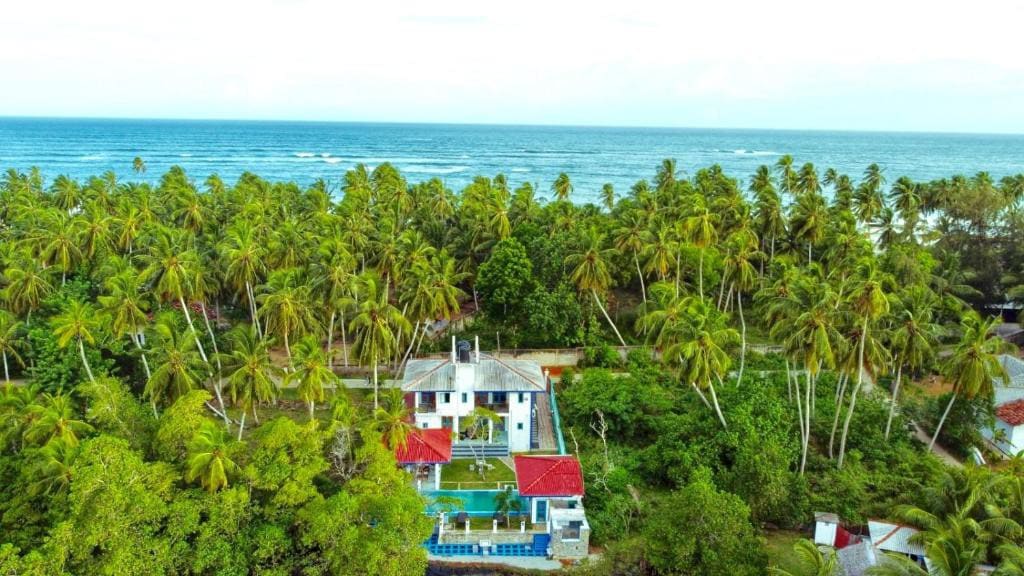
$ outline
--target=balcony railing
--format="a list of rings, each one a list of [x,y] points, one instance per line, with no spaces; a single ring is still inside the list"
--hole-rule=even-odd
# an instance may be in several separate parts
[[[421,403],[416,406],[416,413],[431,413],[436,412],[436,403]]]

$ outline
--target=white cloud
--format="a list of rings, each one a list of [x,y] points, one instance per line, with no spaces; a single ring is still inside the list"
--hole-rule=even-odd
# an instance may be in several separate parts
[[[768,2],[536,1],[506,3],[454,0],[433,2],[296,0],[133,2],[122,0],[12,2],[0,12],[1,114],[191,117],[233,117],[682,125],[703,125],[1024,131],[1024,112],[1013,102],[1024,77],[1017,25],[1024,20],[1024,4],[1010,0],[992,0],[965,7],[962,3],[877,0],[849,3],[791,0]],[[830,98],[844,105],[807,114],[808,107],[826,108]],[[944,106],[920,106],[925,98]]]

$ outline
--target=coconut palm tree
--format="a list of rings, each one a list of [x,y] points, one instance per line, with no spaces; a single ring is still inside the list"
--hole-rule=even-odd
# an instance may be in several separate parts
[[[843,467],[847,437],[866,368],[865,359],[865,347],[869,337],[869,332],[876,320],[889,312],[889,300],[885,290],[886,279],[877,268],[873,260],[865,259],[859,264],[859,276],[849,297],[850,308],[860,325],[858,348],[858,367],[857,382],[852,391],[848,410],[844,422],[837,462],[838,469]]]
[[[317,332],[319,324],[314,308],[311,288],[297,269],[288,269],[275,272],[271,274],[266,285],[261,288],[262,293],[257,296],[257,302],[260,306],[258,315],[263,319],[268,333],[282,338],[290,367],[292,363],[292,354],[290,345],[291,337]]]
[[[42,226],[37,239],[40,260],[47,266],[54,266],[61,271],[61,281],[62,287],[66,282],[67,275],[82,258],[82,254],[78,240],[76,221],[66,213],[60,212],[45,212]]]
[[[0,310],[0,356],[2,356],[5,382],[10,385],[9,357],[23,367],[24,363],[17,349],[18,335],[22,324],[14,318],[14,316],[5,310]]]
[[[361,362],[372,366],[374,391],[374,409],[379,408],[378,372],[380,360],[390,358],[397,351],[399,334],[409,331],[411,327],[407,318],[389,302],[387,287],[377,275],[365,274],[360,279],[361,288],[360,292],[361,298],[357,313],[351,322],[349,328],[355,335],[354,349]]]
[[[928,288],[921,286],[912,286],[895,301],[898,308],[892,338],[893,356],[897,371],[884,436],[888,440],[897,404],[904,369],[912,373],[931,363],[934,357],[934,350],[941,332],[941,326],[933,321],[937,298]]]
[[[35,455],[31,473],[33,480],[29,490],[33,496],[66,493],[71,484],[74,465],[82,450],[78,443],[65,440],[62,436],[49,440]]]
[[[397,447],[406,445],[408,436],[415,428],[412,422],[411,411],[405,404],[402,392],[398,389],[392,389],[385,394],[383,406],[374,410],[374,426],[379,432],[386,445],[392,450]]]
[[[208,362],[208,358],[203,347],[191,316],[189,304],[195,291],[193,283],[195,268],[199,266],[198,255],[194,249],[187,248],[185,234],[176,229],[161,228],[156,236],[155,241],[143,258],[146,266],[142,274],[145,279],[150,282],[157,298],[164,302],[177,302],[185,316],[191,335],[195,341],[196,347],[204,362]]]
[[[243,220],[236,223],[230,228],[224,241],[220,246],[220,253],[225,262],[225,281],[249,303],[250,318],[259,334],[263,334],[258,316],[254,288],[261,280],[267,270],[265,259],[265,248],[252,225]]]
[[[611,286],[611,278],[608,268],[608,261],[614,256],[614,249],[603,247],[604,235],[598,232],[596,227],[591,227],[587,233],[583,243],[576,252],[566,257],[565,264],[573,268],[570,278],[582,293],[589,291],[615,333],[622,346],[626,346],[625,342],[601,301],[598,293],[603,293]]]
[[[505,518],[507,527],[511,529],[511,523],[512,515],[521,512],[522,508],[522,503],[517,494],[513,493],[513,488],[509,484],[504,490],[497,493],[494,497],[495,509],[496,513]]]
[[[486,408],[478,406],[469,414],[458,419],[462,434],[463,433],[473,449],[475,459],[478,463],[477,468],[479,475],[483,478],[487,469],[486,460],[486,453],[483,449],[483,442],[489,438],[494,425],[500,424],[501,418],[498,414]]]
[[[15,258],[14,262],[8,266],[4,273],[8,284],[3,291],[4,299],[12,312],[18,315],[25,315],[27,325],[31,325],[31,313],[39,307],[42,300],[51,293],[53,289],[45,269],[38,260],[25,253],[19,253]]]
[[[602,186],[601,195],[602,204],[610,213],[615,205],[615,192],[612,183],[606,183]]]
[[[726,277],[731,279],[730,294],[734,286],[736,293],[737,309],[741,325],[741,347],[739,371],[737,379],[737,387],[742,383],[745,364],[746,340],[746,323],[743,311],[743,296],[755,287],[757,273],[754,263],[760,259],[762,255],[757,249],[757,241],[734,234],[730,239],[730,250],[724,262]]]
[[[296,344],[294,369],[286,377],[286,382],[296,384],[299,398],[308,403],[310,421],[314,416],[315,403],[325,401],[325,388],[329,386],[335,387],[338,383],[337,377],[327,364],[325,351],[319,346],[319,340],[314,336],[307,336]]]
[[[141,157],[137,156],[133,159],[132,168],[135,173],[139,175],[144,174],[146,170],[146,163]]]
[[[206,363],[198,352],[194,338],[181,334],[176,324],[174,314],[164,313],[157,317],[154,327],[155,338],[152,348],[154,363],[152,373],[146,384],[145,395],[149,398],[155,415],[159,403],[165,402],[169,404],[189,391],[198,387],[202,380],[202,376],[207,370]]]
[[[706,249],[716,243],[718,238],[718,231],[717,227],[720,222],[719,216],[714,212],[710,208],[702,195],[695,194],[691,198],[691,215],[686,218],[683,223],[683,228],[686,239],[699,249],[698,286],[700,298],[704,300],[703,281],[703,268]]]
[[[983,319],[975,312],[968,312],[961,323],[963,333],[959,342],[945,362],[944,371],[946,377],[953,387],[950,400],[937,425],[928,448],[932,449],[950,412],[955,401],[961,396],[970,399],[980,395],[984,397],[991,397],[993,393],[993,381],[998,378],[1004,381],[1008,381],[1008,375],[1004,366],[999,362],[999,355],[1007,349],[1007,343],[991,332],[999,322],[999,318]]]
[[[30,416],[30,423],[24,432],[25,441],[36,446],[43,446],[55,440],[60,440],[76,446],[81,437],[93,430],[92,426],[84,421],[76,418],[73,402],[68,394],[59,392],[55,394],[44,393],[26,408]]]
[[[110,331],[115,338],[121,338],[127,334],[139,352],[147,381],[151,376],[150,366],[143,347],[141,332],[148,323],[146,312],[150,305],[140,292],[141,279],[134,269],[129,269],[105,279],[104,286],[106,293],[96,298],[109,321]]]
[[[551,189],[556,200],[559,201],[567,201],[573,190],[573,186],[567,173],[561,172],[556,178],[552,184]]]
[[[239,467],[231,458],[231,441],[224,429],[206,420],[189,443],[189,454],[185,476],[187,481],[192,482],[198,479],[201,486],[211,493],[228,486],[230,477],[238,473]]]
[[[51,323],[59,348],[65,348],[73,341],[75,342],[88,377],[91,382],[96,382],[85,353],[85,344],[94,345],[96,341],[100,325],[95,308],[91,305],[78,300],[71,300],[60,314],[51,319]]]
[[[269,401],[277,396],[277,383],[283,377],[283,371],[272,362],[266,342],[257,335],[253,329],[243,326],[238,326],[228,336],[230,351],[222,354],[222,365],[229,395],[233,404],[240,407],[242,412],[239,425],[238,439],[241,440],[245,425],[246,413],[251,411],[257,423],[256,403]]]
[[[641,269],[639,256],[644,250],[650,239],[650,234],[647,227],[647,221],[638,210],[631,210],[622,216],[622,224],[613,232],[613,241],[616,250],[632,254],[640,284],[643,303],[647,304],[647,293],[644,274]]]
[[[679,361],[681,378],[699,390],[706,390],[710,392],[712,406],[724,429],[728,427],[719,404],[714,382],[721,384],[723,376],[727,376],[732,359],[725,349],[739,342],[739,336],[735,330],[725,326],[723,316],[712,306],[700,299],[690,298],[687,317],[667,328],[666,341],[670,343],[664,348],[663,357]]]

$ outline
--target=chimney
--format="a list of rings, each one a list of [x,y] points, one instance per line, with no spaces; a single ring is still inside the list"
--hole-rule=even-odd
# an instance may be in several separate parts
[[[456,338],[454,334],[452,336],[451,359],[452,363],[456,363],[457,361]]]
[[[475,360],[478,365],[480,361],[479,335],[478,337],[478,334],[475,338]]]

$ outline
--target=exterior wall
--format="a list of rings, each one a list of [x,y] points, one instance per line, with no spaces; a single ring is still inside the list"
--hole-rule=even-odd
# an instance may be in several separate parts
[[[512,392],[508,394],[509,411],[507,424],[509,443],[509,451],[514,452],[525,452],[530,450],[531,446],[530,432],[531,434],[532,401],[533,393],[522,393],[522,402],[520,402],[520,393]],[[518,429],[521,423],[522,429]]]
[[[556,558],[579,558],[586,557],[589,552],[589,543],[590,527],[582,527],[579,532],[579,539],[563,539],[561,530],[555,531],[551,534],[550,548],[552,556]]]
[[[550,519],[551,510],[556,507],[563,508],[568,508],[570,502],[575,502],[575,508],[583,509],[582,498],[578,497],[528,497],[531,523],[538,523],[537,514],[537,508],[538,502],[543,501],[547,502],[546,514]]]
[[[831,546],[834,546],[837,529],[837,525],[833,523],[818,521],[816,523],[814,539],[815,544]]]
[[[1024,425],[1014,427],[996,417],[995,422],[995,426],[997,430],[1001,430],[1005,435],[1006,441],[995,442],[992,429],[984,426],[981,430],[981,434],[987,439],[991,441],[1002,451],[1012,456],[1024,449]]]
[[[454,527],[450,529],[446,528],[437,541],[442,544],[477,544],[482,541],[488,541],[492,544],[528,544],[532,543],[535,532],[528,532],[509,531],[504,524],[500,524],[498,532],[475,530],[466,532],[462,526]]]

